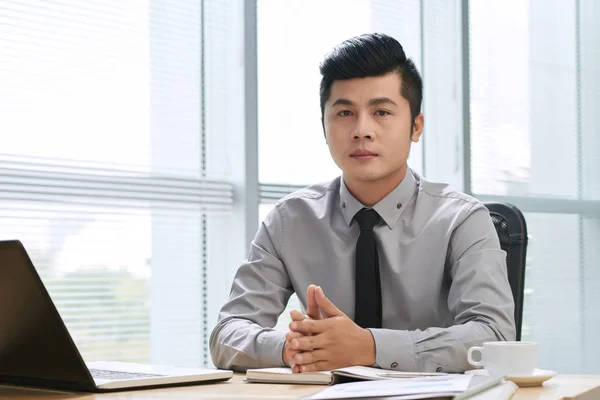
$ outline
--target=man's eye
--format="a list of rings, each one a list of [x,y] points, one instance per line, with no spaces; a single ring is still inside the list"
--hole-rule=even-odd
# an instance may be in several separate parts
[[[377,110],[376,113],[376,115],[381,116],[385,116],[391,114],[388,111],[384,110]]]
[[[348,110],[343,110],[338,113],[339,116],[347,117],[352,115],[352,112]]]

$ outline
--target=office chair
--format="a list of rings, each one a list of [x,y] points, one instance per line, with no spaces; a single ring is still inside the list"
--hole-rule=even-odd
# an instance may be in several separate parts
[[[521,341],[521,335],[524,295],[524,291],[526,260],[526,252],[528,240],[526,222],[524,217],[518,208],[511,204],[494,202],[488,202],[484,204],[489,211],[500,241],[501,247],[507,254],[507,269],[508,277],[515,304],[516,339]]]

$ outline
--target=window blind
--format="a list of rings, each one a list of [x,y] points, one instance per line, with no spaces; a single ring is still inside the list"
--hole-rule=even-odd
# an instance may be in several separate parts
[[[202,282],[199,260],[203,257],[199,237],[202,215],[207,212],[228,212],[233,201],[233,189],[231,184],[205,180],[118,170],[51,165],[35,160],[0,156],[0,239],[19,239],[23,241],[73,337],[86,359],[113,359],[144,362],[152,361],[152,338],[164,336],[201,341],[202,303],[190,300],[200,298]],[[177,364],[197,364],[203,355],[198,352],[184,357],[186,349],[180,348]],[[171,251],[178,265],[166,265],[159,255]],[[153,323],[159,327],[166,324],[166,331],[154,330]],[[179,341],[169,340],[171,352]]]
[[[59,0],[1,0],[0,11],[0,239],[19,239],[23,242],[86,361],[105,359],[197,366],[206,363],[206,282],[206,215],[229,213],[233,203],[233,187],[224,176],[213,177],[206,171],[207,158],[203,108],[202,31],[203,24],[202,1],[175,0],[91,0],[81,1]]]

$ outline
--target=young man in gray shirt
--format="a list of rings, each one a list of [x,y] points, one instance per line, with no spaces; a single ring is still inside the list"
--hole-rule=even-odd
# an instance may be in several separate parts
[[[280,200],[261,225],[252,244],[248,258],[237,271],[228,302],[222,308],[210,341],[213,362],[217,367],[239,370],[261,367],[292,366],[294,373],[361,365],[408,371],[462,372],[469,368],[466,355],[468,348],[488,341],[515,340],[514,303],[507,278],[506,259],[488,212],[482,203],[443,184],[429,182],[408,167],[407,160],[412,142],[418,142],[423,130],[424,118],[420,111],[422,99],[422,80],[413,62],[407,58],[400,43],[384,34],[366,34],[345,41],[333,49],[322,62],[320,94],[323,129],[332,158],[343,172],[341,177],[300,190]],[[289,332],[273,330],[275,323],[295,291],[306,312],[293,311]]]

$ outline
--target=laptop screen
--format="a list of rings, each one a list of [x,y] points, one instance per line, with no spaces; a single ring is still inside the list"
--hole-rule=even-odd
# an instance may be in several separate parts
[[[74,343],[25,250],[19,241],[0,241],[0,381],[16,383],[49,385],[53,382],[62,382],[69,386],[84,388],[94,387],[93,381]]]

